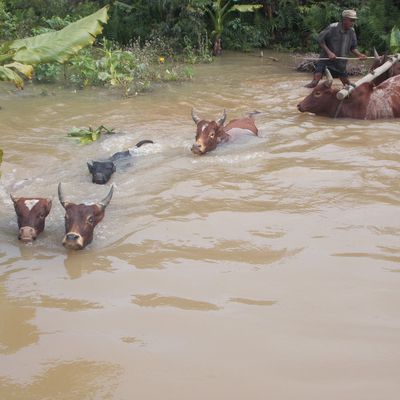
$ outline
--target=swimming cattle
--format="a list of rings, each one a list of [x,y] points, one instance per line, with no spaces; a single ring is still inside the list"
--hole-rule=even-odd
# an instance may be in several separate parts
[[[224,126],[227,115],[225,110],[220,118],[216,121],[210,121],[204,120],[195,115],[193,108],[192,110],[192,118],[196,125],[196,134],[195,138],[196,142],[192,146],[191,150],[194,154],[203,155],[210,151],[214,150],[220,143],[228,142],[231,138],[233,134],[240,133],[249,133],[257,136],[259,133],[254,121],[254,115],[259,112],[252,113],[247,117],[231,120],[228,124]]]
[[[389,69],[378,76],[373,80],[373,85],[377,86],[384,81],[392,77],[400,74],[400,62],[395,62]],[[391,59],[389,56],[385,55],[379,56],[379,54],[374,49],[374,54],[375,58],[370,69],[370,72],[372,72],[379,67],[383,65],[383,64]]]
[[[104,184],[108,182],[112,175],[116,170],[117,165],[116,164],[118,161],[125,160],[133,156],[130,150],[125,151],[117,152],[107,159],[105,160],[88,162],[87,165],[90,172],[92,176],[92,182],[98,184]],[[134,146],[138,148],[144,144],[153,143],[153,141],[149,140],[143,140],[139,142]]]
[[[37,236],[44,230],[45,224],[45,220],[51,209],[52,205],[52,200],[47,198],[31,198],[21,197],[17,198],[12,195],[10,195],[13,202],[17,218],[18,227],[19,227],[18,239],[27,243],[36,240]]]
[[[59,182],[58,191],[58,196],[61,204],[64,208],[66,212],[65,217],[65,235],[62,243],[66,248],[74,250],[79,250],[84,248],[92,242],[94,229],[97,224],[103,219],[106,208],[110,202],[113,194],[113,185],[106,197],[100,202],[93,204],[76,204],[65,200],[60,183]]]
[[[374,120],[388,118],[400,118],[400,75],[398,75],[386,80],[376,87],[371,83],[365,83],[354,89],[350,96],[342,101],[338,100],[336,96],[340,88],[332,88],[332,78],[328,70],[328,79],[318,85],[297,107],[300,112],[309,112],[321,116]]]

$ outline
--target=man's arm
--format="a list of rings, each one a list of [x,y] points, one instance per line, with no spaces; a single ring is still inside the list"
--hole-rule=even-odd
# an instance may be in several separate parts
[[[351,48],[351,52],[359,58],[359,59],[363,60],[367,58],[368,57],[364,54],[360,52],[359,51],[357,48],[353,48],[352,50]]]
[[[320,47],[325,51],[331,61],[336,59],[336,54],[331,51],[328,47],[326,43],[325,39],[330,35],[332,27],[332,24],[331,24],[321,32],[320,33],[317,40]]]

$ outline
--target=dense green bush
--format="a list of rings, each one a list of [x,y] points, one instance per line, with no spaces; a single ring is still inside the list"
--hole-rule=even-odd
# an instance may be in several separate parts
[[[110,56],[104,46],[94,54],[92,50],[85,51],[73,59],[67,68],[55,65],[37,66],[36,79],[46,83],[65,75],[67,80],[81,86],[88,84],[111,84],[119,81],[123,87],[131,87],[134,82],[143,82],[143,88],[147,87],[150,79],[174,79],[181,73],[176,73],[175,60],[191,63],[211,61],[212,32],[216,27],[209,11],[225,5],[229,1],[228,7],[239,4],[260,4],[264,6],[252,12],[231,11],[225,18],[222,31],[222,45],[224,49],[247,51],[253,48],[270,48],[282,50],[318,51],[317,34],[330,23],[339,20],[343,8],[353,8],[358,11],[359,19],[355,27],[358,35],[360,50],[371,53],[374,46],[381,52],[388,51],[390,44],[390,34],[394,26],[400,25],[400,2],[396,0],[340,0],[335,2],[324,0],[269,0],[261,1],[219,0],[123,0],[119,1],[105,0],[79,1],[71,0],[0,0],[0,42],[33,35],[53,29],[59,29],[69,23],[89,14],[108,3],[112,4],[109,22],[105,27],[103,34],[108,43],[114,43]],[[164,57],[170,67],[158,61],[159,57]],[[113,64],[122,64],[114,70]],[[192,73],[188,68],[188,76]]]

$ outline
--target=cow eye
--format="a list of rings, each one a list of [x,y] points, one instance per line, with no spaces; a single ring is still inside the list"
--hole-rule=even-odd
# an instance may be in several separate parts
[[[212,138],[212,140],[215,136],[215,132],[214,132],[210,134],[210,138]]]
[[[87,222],[90,224],[93,224],[94,220],[92,216],[90,216],[87,218]]]
[[[42,219],[44,219],[45,218],[44,214],[39,214],[39,218]]]
[[[315,97],[320,97],[321,96],[321,92],[320,91],[316,91],[314,94]]]

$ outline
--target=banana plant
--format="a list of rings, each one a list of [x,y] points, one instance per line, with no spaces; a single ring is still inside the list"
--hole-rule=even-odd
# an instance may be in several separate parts
[[[389,37],[390,45],[390,50],[392,54],[400,52],[400,31],[398,27],[396,26],[394,26],[391,31],[390,38]]]
[[[213,30],[210,36],[214,39],[213,52],[214,55],[219,55],[221,52],[221,36],[223,31],[224,25],[224,21],[227,16],[233,9],[233,5],[231,0],[227,0],[225,3],[223,0],[217,0],[208,8],[206,8],[207,13],[209,14],[213,23]]]
[[[46,33],[23,39],[19,39],[5,43],[0,46],[0,80],[13,82],[18,88],[22,88],[24,82],[22,76],[31,79],[33,71],[35,65],[42,63],[57,62],[62,64],[84,47],[93,43],[97,35],[101,33],[103,29],[103,24],[107,23],[109,6],[106,6],[96,12],[72,23],[59,31]]]

